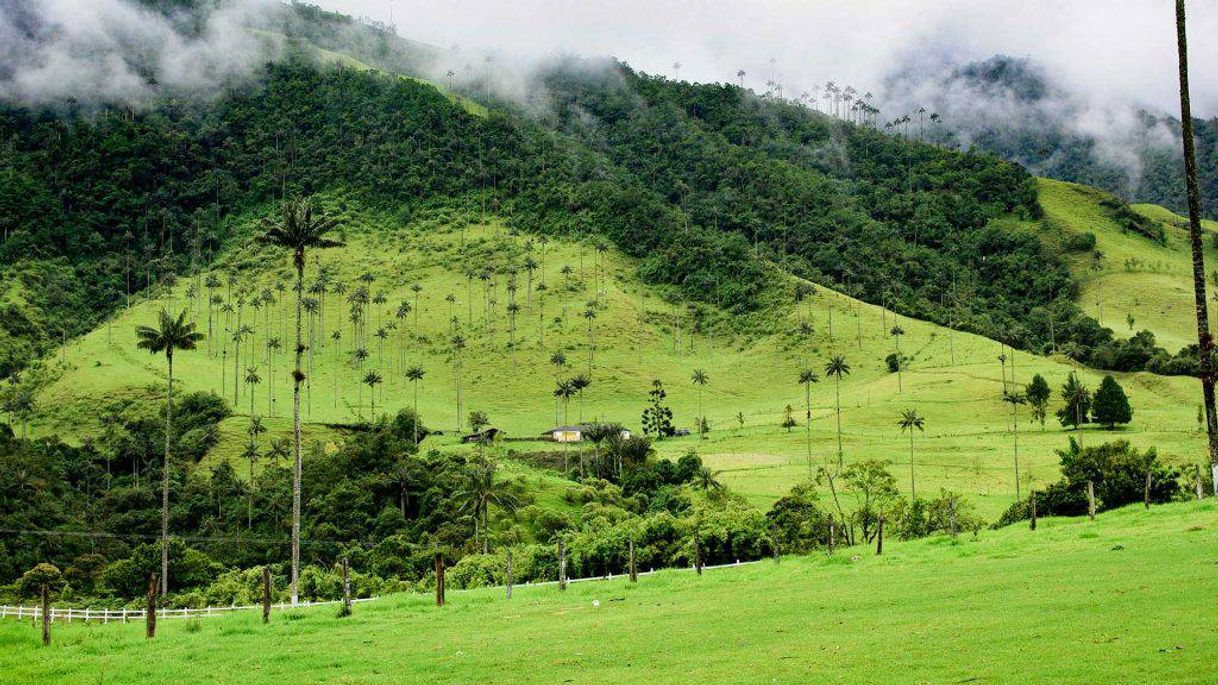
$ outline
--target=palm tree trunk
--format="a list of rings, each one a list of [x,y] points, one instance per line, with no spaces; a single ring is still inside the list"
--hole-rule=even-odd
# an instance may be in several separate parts
[[[1016,482],[1017,500],[1021,499],[1019,476],[1018,447],[1018,403],[1012,403],[1013,411],[1014,441],[1014,462]]]
[[[810,384],[805,384],[805,391],[806,417],[806,452],[809,475],[811,478],[812,472],[811,426],[810,395]]]
[[[168,351],[167,356],[168,368],[165,443],[162,477],[161,546],[161,595],[166,596],[168,585],[168,532],[169,468],[172,428],[172,403],[173,369],[172,351]]]
[[[414,445],[417,449],[419,443],[418,434],[418,424],[419,420],[417,407],[418,403],[418,381],[415,381],[414,396],[413,409],[414,407],[413,436]]]
[[[841,375],[839,374],[836,381],[835,388],[835,402],[836,424],[839,462],[839,466],[843,465],[844,460],[842,442],[841,419],[840,396],[840,387]]]
[[[914,446],[913,431],[911,428],[910,433],[910,464],[911,486],[911,502],[916,500],[915,475],[914,472]]]
[[[1176,13],[1183,148],[1189,217],[1189,230],[1192,255],[1195,304],[1199,345],[1200,371],[1206,420],[1208,450],[1215,482],[1218,487],[1218,415],[1215,408],[1215,380],[1213,362],[1214,339],[1209,327],[1206,293],[1204,256],[1200,218],[1200,198],[1189,84],[1185,0],[1176,0]]]
[[[297,274],[297,281],[295,293],[296,303],[295,332],[295,358],[293,400],[294,464],[293,481],[291,572],[291,604],[295,607],[298,603],[298,589],[300,546],[301,502],[302,450],[301,417],[300,411],[301,385],[304,377],[301,368],[303,354],[302,329],[302,305],[304,262],[304,253],[301,249],[296,255],[295,263]]]

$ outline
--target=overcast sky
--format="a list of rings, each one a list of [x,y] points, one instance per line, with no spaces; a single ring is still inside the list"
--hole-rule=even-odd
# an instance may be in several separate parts
[[[445,47],[456,45],[473,52],[489,50],[527,58],[558,52],[617,57],[646,72],[672,74],[674,61],[683,64],[680,77],[701,81],[734,80],[737,69],[746,69],[748,85],[760,89],[771,74],[770,58],[777,59],[777,75],[789,94],[832,79],[864,89],[878,89],[882,76],[913,60],[947,58],[961,63],[999,53],[1032,58],[1046,66],[1061,83],[1091,99],[1131,102],[1178,113],[1173,3],[1168,0],[807,0],[597,0],[313,0],[328,8],[387,22],[392,14],[401,35]],[[1190,30],[1195,112],[1200,115],[1218,116],[1218,1],[1190,1]]]

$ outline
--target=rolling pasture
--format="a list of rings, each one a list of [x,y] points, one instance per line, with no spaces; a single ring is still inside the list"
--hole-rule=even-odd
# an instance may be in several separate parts
[[[333,206],[343,223],[346,245],[310,254],[306,289],[324,268],[329,275],[329,291],[305,329],[312,337],[309,382],[302,399],[307,441],[333,446],[348,426],[372,415],[373,403],[366,376],[374,370],[383,381],[373,385],[377,415],[417,404],[428,428],[445,432],[425,444],[456,448],[468,411],[484,411],[517,453],[556,448],[536,438],[555,424],[592,420],[617,421],[637,431],[653,380],[662,380],[678,427],[692,429],[704,413],[711,432],[657,442],[660,455],[674,458],[695,449],[731,487],[762,507],[783,494],[815,465],[837,457],[836,398],[840,390],[843,459],[889,459],[903,489],[910,489],[910,441],[895,424],[902,410],[914,407],[926,420],[926,430],[913,436],[914,482],[921,493],[956,490],[975,501],[982,516],[994,518],[1014,499],[1017,432],[1022,491],[1056,479],[1056,454],[1068,440],[1051,413],[1061,404],[1055,392],[1073,370],[1094,390],[1103,375],[1061,358],[1046,358],[1008,349],[996,342],[901,316],[815,285],[812,295],[797,301],[794,278],[776,273],[759,309],[734,317],[710,307],[697,309],[639,281],[636,264],[591,242],[554,239],[544,245],[495,221],[480,224],[459,213],[438,212],[407,220],[344,208],[340,199]],[[134,348],[134,328],[151,321],[160,307],[187,308],[211,341],[175,358],[178,390],[215,392],[227,398],[237,413],[221,425],[221,440],[203,462],[240,458],[251,411],[269,427],[262,448],[290,432],[292,295],[286,257],[250,243],[228,252],[210,272],[187,278],[132,307],[62,351],[59,379],[44,392],[33,431],[82,439],[101,430],[98,408],[134,392],[159,397],[165,362]],[[1133,424],[1116,432],[1088,426],[1080,436],[1085,443],[1119,438],[1157,449],[1169,463],[1191,463],[1201,452],[1192,379],[1118,373],[1135,409]],[[1045,376],[1055,393],[1044,428],[1021,406],[1017,423],[1002,389],[1027,383],[1035,372]],[[593,383],[565,404],[554,397],[556,380],[586,373]],[[357,334],[346,299],[363,284],[370,300]],[[832,355],[843,355],[853,371],[838,384],[823,371]],[[821,377],[810,389],[811,430],[805,424],[805,388],[797,380],[806,365]],[[912,359],[898,378],[883,361],[896,347]],[[416,364],[427,372],[418,384],[406,380],[405,371]],[[694,369],[703,369],[711,380],[701,389],[690,381]],[[249,367],[257,367],[258,384],[245,383]],[[248,325],[238,353],[233,334]],[[454,353],[453,336],[464,339],[464,350]],[[268,291],[275,301],[253,306]],[[562,366],[551,363],[556,351],[566,358]],[[783,428],[788,412],[797,425]]]

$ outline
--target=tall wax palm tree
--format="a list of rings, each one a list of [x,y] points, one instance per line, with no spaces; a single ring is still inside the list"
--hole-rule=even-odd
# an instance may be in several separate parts
[[[351,355],[351,368],[357,374],[363,371],[364,364],[370,356],[366,348],[360,347],[353,351]],[[357,416],[362,417],[362,385],[358,385],[359,379],[357,375]]]
[[[1199,343],[1198,348],[1208,447],[1214,485],[1218,488],[1218,414],[1215,409],[1215,375],[1213,362],[1214,338],[1209,326],[1206,293],[1203,236],[1201,221],[1201,197],[1199,188],[1189,81],[1185,1],[1176,0],[1176,19],[1181,109],[1181,119],[1187,200],[1189,211],[1189,231],[1193,265],[1195,307]]]
[[[533,279],[535,271],[539,268],[538,262],[530,255],[526,255],[523,264],[527,276],[526,285],[526,307],[531,307],[531,295],[533,291]]]
[[[842,355],[834,355],[826,365],[825,370],[826,376],[835,377],[835,405],[838,457],[839,467],[844,463],[842,441],[841,416],[840,387],[843,378],[851,373],[851,368]]]
[[[453,370],[456,394],[456,419],[457,431],[460,432],[462,428],[462,420],[461,416],[462,404],[461,383],[462,361],[462,353],[466,346],[466,341],[464,337],[458,334],[452,337],[450,342],[452,347]]]
[[[582,315],[588,322],[589,345],[589,369],[588,373],[590,377],[594,371],[595,351],[596,347],[595,342],[595,321],[597,314],[593,301],[589,305],[585,310]]]
[[[911,488],[911,501],[916,500],[916,496],[914,462],[914,431],[924,431],[925,420],[913,409],[908,409],[903,411],[900,420],[897,422],[901,429],[902,433],[908,432],[910,443],[910,466]]]
[[[413,441],[416,448],[419,444],[418,427],[419,420],[418,409],[418,399],[419,385],[422,381],[426,372],[421,366],[415,365],[407,369],[405,376],[414,386],[414,397],[413,406],[415,415],[414,419],[413,434]]]
[[[252,528],[253,494],[254,480],[254,468],[256,463],[260,456],[260,452],[257,444],[252,437],[248,441],[241,455],[247,462],[249,466],[249,481],[247,485],[247,529]]]
[[[891,328],[890,333],[893,337],[897,364],[898,386],[898,394],[903,393],[902,380],[902,370],[904,366],[904,361],[901,354],[899,340],[905,333],[904,329],[899,325],[895,325]]]
[[[509,333],[510,337],[509,341],[510,347],[515,348],[514,336],[516,328],[516,318],[521,308],[517,302],[510,302],[507,306],[506,310],[509,317]]]
[[[702,426],[705,422],[703,410],[703,391],[704,387],[709,381],[709,376],[704,370],[699,368],[694,371],[691,377],[691,381],[698,389],[698,400],[699,412],[698,427],[700,434]]]
[[[257,366],[251,366],[246,368],[246,373],[244,379],[244,383],[249,386],[250,402],[250,410],[249,415],[252,419],[255,415],[254,411],[255,395],[255,389],[257,385],[261,383],[262,379]]]
[[[417,339],[419,333],[419,321],[418,317],[419,313],[419,300],[423,287],[418,282],[411,285],[410,289],[413,294],[414,298],[413,310],[414,314],[414,333]]]
[[[1018,456],[1018,406],[1027,402],[1026,394],[1015,392],[1004,393],[1004,401],[1012,406],[1013,418],[1014,462],[1014,471],[1015,475],[1017,500],[1021,500],[1020,474]]]
[[[563,416],[562,425],[568,425],[569,404],[572,397],[574,397],[577,391],[571,381],[565,380],[559,380],[553,393],[556,400],[556,414],[558,401],[562,403],[563,411]],[[563,441],[563,473],[566,474],[568,470],[567,455],[567,443]]]
[[[162,467],[161,558],[161,593],[166,595],[168,587],[168,528],[169,466],[171,454],[172,426],[173,359],[176,350],[186,351],[195,349],[198,342],[204,338],[203,334],[196,332],[194,324],[187,321],[187,314],[184,310],[175,318],[163,309],[159,315],[157,327],[141,326],[136,329],[138,348],[147,350],[152,354],[164,353],[168,368],[166,397],[164,457]]]
[[[234,409],[238,405],[239,399],[240,378],[239,377],[241,344],[246,338],[253,335],[253,329],[248,325],[242,325],[233,333],[234,351],[235,356],[234,365],[234,399],[233,397]]]
[[[383,382],[383,377],[376,370],[370,370],[364,377],[362,382],[370,387],[370,401],[371,419],[374,423],[376,419],[375,405],[376,399],[376,386]]]
[[[1007,394],[1008,387],[1007,386],[1007,380],[1005,370],[1006,368],[1007,356],[1004,351],[996,358],[1000,361],[1000,365],[1002,384],[1002,391],[1003,395]]]
[[[307,249],[341,246],[342,242],[326,237],[338,224],[320,212],[315,212],[312,203],[307,199],[283,203],[278,221],[266,221],[264,242],[290,250],[296,272],[295,363],[293,373],[293,418],[294,452],[291,583],[291,604],[296,607],[298,600],[298,589],[300,542],[302,448],[300,405],[301,389],[305,376],[301,368],[305,349],[302,337],[302,303]]]
[[[799,379],[799,383],[804,386],[805,392],[806,428],[806,454],[809,472],[810,475],[812,471],[811,423],[812,419],[810,400],[811,384],[819,382],[819,378],[813,370],[809,369],[805,369],[800,372]]]
[[[268,340],[266,344],[267,348],[267,357],[269,361],[268,370],[268,414],[273,417],[275,416],[275,403],[274,366],[278,353],[281,349],[282,345],[279,337],[273,337]]]
[[[251,415],[250,425],[247,430],[248,440],[243,456],[247,460],[249,467],[249,481],[247,487],[247,528],[252,528],[252,507],[253,491],[255,482],[254,467],[260,456],[257,441],[259,437],[267,431],[259,417]]]
[[[579,403],[579,422],[582,423],[583,419],[582,415],[584,403],[584,390],[591,386],[592,382],[590,376],[583,374],[576,374],[570,381],[572,387],[578,395]]]

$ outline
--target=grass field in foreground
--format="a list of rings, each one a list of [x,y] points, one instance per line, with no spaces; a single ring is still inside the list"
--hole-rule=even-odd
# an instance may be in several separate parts
[[[909,490],[909,443],[896,424],[902,410],[915,407],[926,419],[926,431],[914,436],[918,493],[933,494],[943,487],[966,495],[992,521],[1015,499],[1014,446],[1010,407],[1001,401],[1004,377],[1023,384],[1041,372],[1055,390],[1046,431],[1022,407],[1019,431],[1021,489],[1041,486],[1058,478],[1058,450],[1068,441],[1051,414],[1061,402],[1055,392],[1073,370],[1094,390],[1103,374],[1067,362],[1004,349],[995,341],[903,317],[821,287],[800,305],[793,303],[789,277],[776,275],[758,310],[742,316],[733,328],[711,308],[704,331],[692,337],[686,306],[667,302],[663,291],[638,282],[636,263],[610,249],[601,268],[592,244],[555,239],[543,252],[525,236],[512,236],[497,222],[460,227],[456,222],[399,224],[384,216],[354,212],[344,216],[347,247],[318,251],[310,257],[309,281],[323,263],[354,290],[362,273],[376,275],[369,292],[387,295],[368,317],[367,360],[361,368],[352,363],[353,333],[342,296],[329,295],[316,337],[313,370],[303,404],[307,439],[331,443],[337,434],[326,425],[353,422],[369,413],[368,390],[358,382],[367,370],[378,369],[386,379],[378,390],[378,413],[412,405],[414,388],[403,376],[404,364],[422,364],[428,374],[418,388],[420,411],[427,425],[450,433],[424,445],[454,448],[457,419],[452,316],[467,341],[461,371],[464,412],[482,409],[511,439],[533,439],[557,421],[613,420],[637,430],[652,379],[663,379],[678,427],[692,428],[700,410],[713,426],[708,441],[692,437],[657,442],[659,455],[674,458],[695,448],[728,486],[765,508],[808,474],[807,436],[803,424],[804,389],[796,382],[805,360],[820,373],[831,354],[843,354],[854,371],[840,383],[844,460],[887,459],[903,490]],[[33,431],[78,440],[99,433],[98,408],[110,400],[139,394],[159,400],[164,381],[164,360],[135,349],[134,328],[152,321],[165,300],[150,300],[120,313],[115,321],[71,343],[65,355],[70,369],[43,394]],[[1117,373],[1134,406],[1134,422],[1124,430],[1083,430],[1085,444],[1122,438],[1141,448],[1155,447],[1168,463],[1191,464],[1205,453],[1195,420],[1198,395],[1195,379]],[[242,377],[252,348],[263,382],[254,388],[253,412],[264,417],[263,453],[273,438],[290,434],[291,292],[283,292],[269,310],[245,306],[241,322],[256,328],[241,358]],[[243,478],[248,466],[240,460],[250,408],[248,386],[234,387],[232,332],[237,315],[213,312],[214,344],[174,357],[179,391],[210,390],[224,395],[238,414],[221,424],[220,443],[203,461],[204,468],[227,458]],[[561,349],[569,360],[562,376],[589,371],[588,325],[581,314],[599,290],[602,305],[594,322],[596,349],[592,387],[556,417],[552,353]],[[232,269],[239,277],[232,296],[271,288],[287,265],[282,256],[239,247],[223,258],[214,273]],[[825,377],[811,388],[813,462],[836,458],[835,382]],[[504,311],[510,298],[503,273],[530,254],[541,264],[532,281],[549,283],[545,296],[527,295],[528,273],[518,273],[520,312],[513,332]],[[885,368],[884,358],[896,345],[888,331],[898,323],[905,331],[899,346],[912,360],[900,379]],[[287,347],[267,366],[264,340],[278,336]],[[412,285],[421,285],[416,309],[399,320],[394,313],[400,302],[415,303]],[[701,393],[689,380],[694,368],[705,369],[711,380]],[[466,279],[465,268],[498,270],[492,280]],[[514,450],[554,449],[553,443],[506,442]],[[207,306],[196,301],[193,310],[200,328],[207,331]],[[789,431],[781,427],[787,404],[800,425]],[[382,341],[371,333],[392,321],[399,326]],[[182,281],[171,306],[188,306]],[[805,318],[814,332],[805,339],[796,332]],[[335,329],[344,334],[338,343],[328,338]],[[489,320],[486,305],[499,299]],[[226,285],[214,293],[230,299]]]
[[[452,592],[447,606],[437,610],[426,595],[394,596],[358,605],[354,617],[338,619],[333,605],[274,615],[267,627],[255,611],[196,621],[162,621],[156,641],[144,640],[142,624],[116,625],[57,624],[51,648],[40,647],[38,631],[27,622],[0,622],[0,679],[5,682],[434,683],[689,682],[1178,683],[1213,682],[1212,657],[1218,650],[1212,605],[1218,586],[1218,503],[1212,500],[1144,509],[1135,506],[1087,519],[1042,519],[1035,533],[1023,525],[961,537],[887,543],[882,558],[863,548],[715,570],[698,577],[689,571],[665,571],[630,585],[623,579],[573,584],[564,594],[552,586],[518,588],[511,602],[498,589]]]

